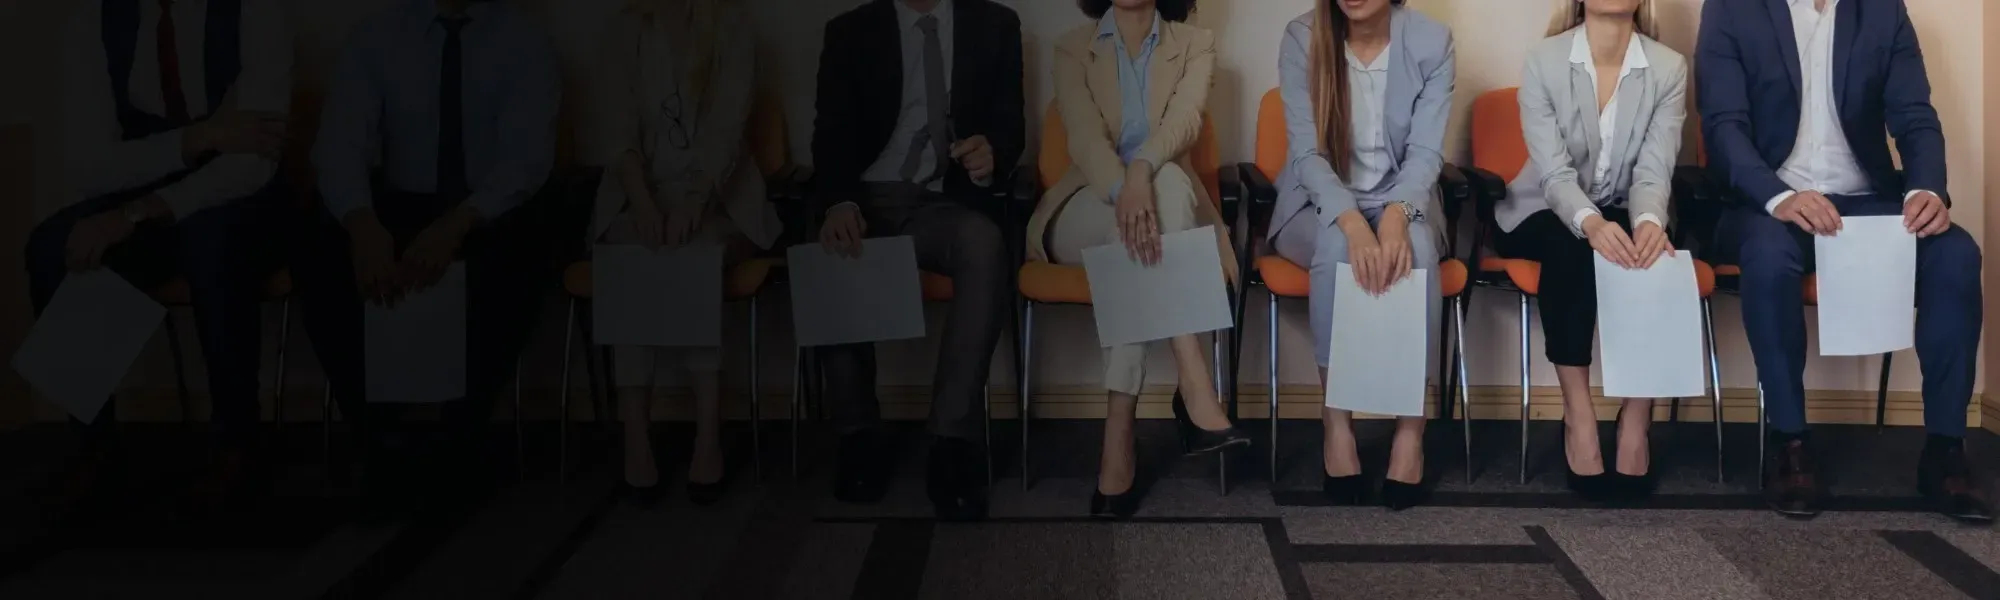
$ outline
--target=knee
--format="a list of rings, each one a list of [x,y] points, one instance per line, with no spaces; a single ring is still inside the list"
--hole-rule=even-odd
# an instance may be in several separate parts
[[[962,267],[979,269],[990,268],[1005,270],[1006,254],[1005,239],[997,225],[983,215],[969,212],[964,217],[957,220],[953,227],[954,242],[957,247],[957,253]]]
[[[1746,272],[1754,270],[1773,275],[1796,277],[1803,273],[1803,248],[1785,223],[1762,215],[1749,218],[1742,230],[1739,251],[1739,262]]]
[[[1924,241],[1920,251],[1920,266],[1925,270],[1924,277],[1940,276],[1956,283],[1962,283],[1975,287],[1979,286],[1983,259],[1977,243],[1967,231],[1954,224],[1946,232]]]
[[[1154,179],[1154,191],[1156,206],[1162,220],[1163,227],[1170,232],[1193,227],[1197,199],[1195,185],[1189,175],[1178,164],[1169,163],[1157,172]]]

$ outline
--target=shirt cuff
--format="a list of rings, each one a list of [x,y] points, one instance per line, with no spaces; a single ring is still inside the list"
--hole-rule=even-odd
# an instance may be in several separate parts
[[[829,214],[834,210],[842,206],[855,206],[858,210],[859,206],[858,203],[851,201],[842,201],[828,208],[824,213]]]
[[[1574,228],[1580,231],[1583,229],[1583,225],[1588,217],[1593,215],[1600,214],[1594,209],[1588,208],[1578,210],[1573,216],[1570,222]]]
[[[176,222],[185,219],[190,215],[209,206],[209,199],[197,194],[186,193],[176,186],[168,186],[154,192],[168,207]]]
[[[1764,206],[1767,213],[1775,216],[1775,212],[1781,203],[1798,193],[1795,191],[1787,191],[1776,195],[1766,202]]]
[[[1903,200],[1906,204],[1908,202],[1919,194],[1924,193],[1930,193],[1934,195],[1938,195],[1936,193],[1929,190],[1919,189],[1914,189],[1907,192]]]
[[[1664,229],[1664,223],[1657,215],[1650,213],[1642,213],[1635,218],[1633,222],[1635,228],[1640,223],[1649,222]]]

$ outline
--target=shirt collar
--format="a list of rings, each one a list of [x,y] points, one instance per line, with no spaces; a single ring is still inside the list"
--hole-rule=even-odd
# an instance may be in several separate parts
[[[1640,39],[1641,35],[1635,32],[1630,38],[1620,73],[1621,78],[1637,69],[1644,69],[1650,66]],[[1586,26],[1580,26],[1573,30],[1570,62],[1588,67],[1593,62],[1586,32]]]
[[[442,34],[442,29],[439,22],[442,17],[437,10],[435,0],[411,0],[409,4],[411,24],[423,35],[428,35],[434,32]],[[489,20],[499,4],[497,1],[475,1],[468,4],[463,16],[473,23]]]
[[[1814,3],[1815,0],[1788,0],[1788,4],[1793,7],[1797,7],[1803,4],[1809,5]],[[1830,9],[1837,5],[1840,0],[1828,0],[1827,7]]]
[[[909,30],[917,27],[918,20],[926,14],[915,11],[901,0],[889,0],[895,7],[899,25],[899,30]],[[938,4],[934,6],[929,15],[936,17],[941,28],[951,23],[954,0],[939,0]]]
[[[1103,40],[1109,38],[1114,38],[1119,34],[1114,15],[1107,13],[1104,17],[1100,18],[1097,33],[1097,40]],[[1146,43],[1156,43],[1160,35],[1161,21],[1159,14],[1155,11],[1152,21],[1151,29],[1146,39]]]

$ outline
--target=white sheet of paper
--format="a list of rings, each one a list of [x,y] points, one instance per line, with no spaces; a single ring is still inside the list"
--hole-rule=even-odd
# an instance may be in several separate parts
[[[1427,291],[1428,274],[1426,269],[1415,269],[1380,296],[1372,296],[1355,283],[1352,265],[1339,263],[1334,274],[1334,302],[1325,405],[1350,411],[1397,416],[1423,416],[1425,408],[1428,334]]]
[[[592,254],[593,284],[593,339],[596,344],[668,347],[714,347],[721,346],[723,250],[719,245],[693,245],[655,251],[639,245],[598,245]]]
[[[94,421],[166,315],[168,310],[107,268],[67,276],[15,355],[12,366],[37,390],[81,421]]]
[[[1672,256],[1659,258],[1648,270],[1628,270],[1593,252],[1598,310],[1598,331],[1604,396],[1618,398],[1673,398],[1702,396],[1706,391],[1700,298],[1691,253],[1677,250]]]
[[[364,302],[364,352],[366,401],[373,403],[438,403],[462,398],[466,392],[466,276],[463,263],[454,263],[435,286],[406,297],[393,308]]]
[[[1228,285],[1222,270],[1216,236],[1211,226],[1162,235],[1160,263],[1150,267],[1133,260],[1123,244],[1112,244],[1084,249],[1083,255],[1100,345],[1104,347],[1145,342],[1229,328],[1233,325],[1228,296]]]
[[[799,346],[807,347],[916,338],[926,335],[920,277],[912,238],[906,236],[864,239],[861,257],[849,258],[831,253],[818,244],[795,245],[787,251],[795,334]]]
[[[1901,216],[1843,217],[1841,231],[1835,236],[1814,236],[1818,282],[1819,348],[1822,356],[1874,355],[1909,348],[1914,345],[1916,238],[1904,227]]]

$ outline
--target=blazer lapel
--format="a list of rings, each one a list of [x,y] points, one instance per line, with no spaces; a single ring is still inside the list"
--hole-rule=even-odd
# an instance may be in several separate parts
[[[1852,0],[1841,2],[1836,6],[1835,22],[1836,38],[1833,49],[1832,64],[1836,112],[1844,105],[1843,100],[1847,92],[1848,74],[1848,64],[1851,59],[1853,47],[1862,27],[1859,14],[1859,2]]]
[[[875,65],[878,81],[877,94],[885,94],[880,102],[876,102],[876,109],[891,129],[900,108],[900,96],[903,83],[903,70],[900,23],[891,0],[879,3],[879,15],[876,19],[874,42],[862,42],[873,55],[869,64]]]
[[[1605,151],[1601,147],[1600,112],[1598,104],[1598,92],[1588,71],[1595,68],[1594,65],[1570,62],[1571,95],[1576,109],[1576,115],[1585,130],[1585,143],[1588,150],[1588,157],[1593,159],[1600,152]],[[1586,168],[1585,173],[1592,172]]]
[[[1383,110],[1384,132],[1389,147],[1399,161],[1403,158],[1410,126],[1409,115],[1413,112],[1418,91],[1422,88],[1422,76],[1417,65],[1413,64],[1407,52],[1405,42],[1406,18],[1400,9],[1392,9],[1391,34],[1390,43],[1384,51],[1388,53],[1388,73]],[[1340,60],[1344,67],[1345,61],[1343,49]]]
[[[1114,36],[1109,39],[1093,38],[1089,45],[1091,60],[1087,68],[1088,87],[1094,103],[1098,107],[1107,127],[1115,139],[1122,134],[1122,103],[1119,97],[1118,61],[1121,52],[1116,46],[1120,41]],[[1109,97],[1099,96],[1108,93]]]
[[[1650,68],[1634,68],[1629,80],[1622,85],[1616,95],[1619,106],[1614,121],[1614,147],[1601,149],[1607,152],[1615,152],[1611,155],[1615,161],[1630,162],[1626,159],[1633,154],[1632,150],[1643,138],[1644,132],[1639,117],[1643,104],[1647,103],[1650,89]]]
[[[1795,93],[1802,90],[1802,75],[1801,56],[1793,26],[1788,0],[1765,0],[1766,6],[1774,25],[1774,36],[1781,52],[1782,61],[1789,74]],[[1842,3],[1852,5],[1853,1]]]
[[[1146,104],[1149,127],[1157,127],[1163,120],[1167,105],[1171,100],[1176,82],[1181,78],[1183,46],[1176,36],[1171,35],[1167,23],[1162,22],[1160,36],[1148,66]]]

